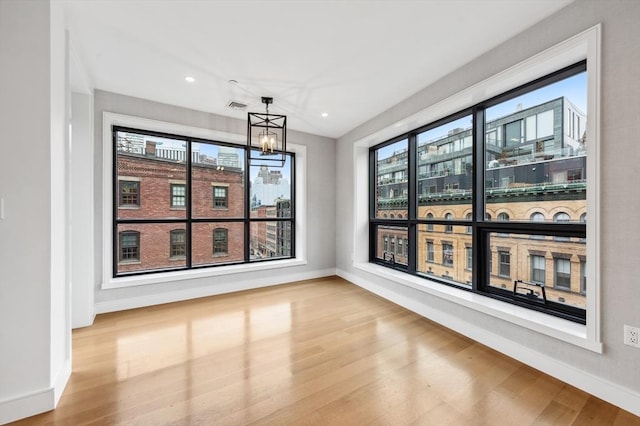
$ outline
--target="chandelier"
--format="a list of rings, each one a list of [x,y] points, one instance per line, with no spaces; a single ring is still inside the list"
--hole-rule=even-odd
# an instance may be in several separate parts
[[[262,103],[265,104],[266,113],[248,113],[247,147],[249,152],[248,156],[249,164],[260,165],[270,165],[274,167],[283,167],[286,159],[286,115],[269,114],[269,105],[273,103],[273,97],[262,97]]]

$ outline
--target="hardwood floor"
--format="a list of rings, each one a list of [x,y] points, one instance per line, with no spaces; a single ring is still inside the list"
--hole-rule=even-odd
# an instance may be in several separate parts
[[[13,423],[17,425],[456,425],[640,425],[640,418],[505,356],[335,277],[97,316],[94,326],[73,331],[73,374],[56,410]]]

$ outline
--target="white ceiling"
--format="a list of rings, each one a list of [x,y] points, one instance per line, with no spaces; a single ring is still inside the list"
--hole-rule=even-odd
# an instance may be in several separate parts
[[[289,0],[236,1],[140,0],[70,0],[65,3],[72,47],[72,87],[86,86],[246,120],[247,112],[264,112],[261,95],[275,98],[269,112],[288,115],[288,128],[331,137],[342,135],[570,3],[573,0],[429,0],[419,1]],[[250,105],[245,111],[232,110],[226,107],[230,99]],[[186,83],[184,76],[194,76],[195,83]],[[84,69],[84,79],[77,69]]]

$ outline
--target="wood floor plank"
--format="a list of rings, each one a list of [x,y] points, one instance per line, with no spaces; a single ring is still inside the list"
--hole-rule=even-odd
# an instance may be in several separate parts
[[[100,315],[93,326],[73,331],[73,369],[71,378],[56,410],[19,421],[14,425],[130,425],[134,426],[181,425],[335,425],[340,426],[363,425],[557,425],[640,426],[640,418],[544,374],[376,296],[335,276],[274,287]]]

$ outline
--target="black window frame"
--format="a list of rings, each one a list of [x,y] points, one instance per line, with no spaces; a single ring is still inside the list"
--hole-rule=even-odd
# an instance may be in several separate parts
[[[111,129],[112,141],[112,202],[112,278],[200,269],[215,268],[236,264],[246,264],[296,258],[296,154],[290,151],[286,152],[290,166],[290,205],[288,217],[276,217],[260,218],[251,216],[251,196],[249,150],[257,150],[244,145],[132,127],[113,125]],[[118,164],[118,132],[134,133],[141,135],[178,140],[185,143],[186,183],[185,218],[131,218],[119,217],[118,210],[126,206],[120,206],[120,181],[136,182],[138,187],[138,206],[130,205],[131,208],[140,207],[142,203],[141,189],[144,177],[133,179],[128,176],[119,176],[117,168]],[[239,217],[216,217],[200,218],[193,215],[191,198],[193,145],[198,143],[230,147],[244,151],[244,174],[242,180],[242,193],[244,204],[243,215]],[[143,261],[141,244],[144,231],[138,232],[138,260],[120,261],[120,237],[122,226],[131,225],[144,225],[146,224],[171,224],[185,229],[186,249],[185,262],[175,266],[129,271],[118,271],[119,265],[129,263],[139,263]],[[192,239],[193,225],[200,223],[231,223],[243,223],[243,257],[241,261],[218,262],[207,264],[193,264]],[[259,222],[285,222],[289,224],[290,243],[288,253],[271,258],[267,257],[258,259],[251,257],[251,225]],[[224,186],[227,192],[227,203],[229,194],[228,187]]]
[[[485,204],[485,173],[490,167],[485,160],[485,148],[487,144],[487,134],[494,129],[485,129],[485,113],[488,108],[551,84],[588,71],[586,59],[447,116],[376,145],[369,148],[369,261],[444,284],[516,305],[542,312],[586,325],[586,309],[549,300],[545,305],[515,298],[511,290],[490,285],[491,263],[490,238],[500,235],[527,235],[533,239],[553,238],[568,241],[577,238],[586,241],[586,224],[574,222],[556,223],[546,220],[542,222],[526,221],[502,221],[492,220]],[[418,185],[417,136],[421,133],[468,116],[472,116],[472,193],[470,203],[472,210],[472,220],[454,218],[450,220],[440,218],[418,217],[419,196]],[[436,225],[441,225],[443,229],[453,226],[464,226],[471,229],[473,264],[471,286],[466,286],[420,271],[417,265],[418,229],[422,224],[428,233]],[[397,201],[397,209],[406,209],[409,218],[386,219],[376,216],[376,151],[404,139],[408,140],[408,197]],[[375,232],[381,226],[407,227],[410,247],[407,265],[385,263],[377,255]],[[497,139],[506,144],[505,138],[498,135]]]

